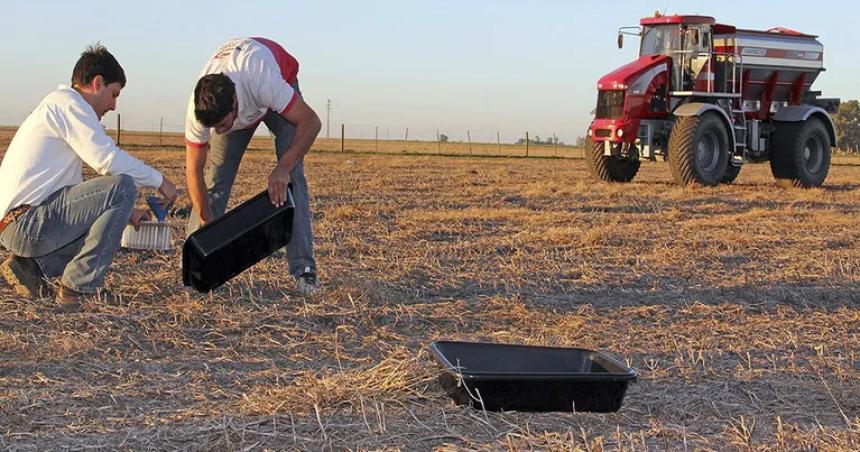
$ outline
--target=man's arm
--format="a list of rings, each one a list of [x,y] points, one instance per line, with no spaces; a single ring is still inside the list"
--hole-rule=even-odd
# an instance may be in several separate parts
[[[288,197],[286,192],[287,186],[290,181],[289,173],[293,170],[309,150],[321,129],[321,122],[317,115],[299,96],[292,107],[281,115],[288,121],[297,127],[291,145],[282,156],[269,177],[268,186],[269,197],[273,204],[279,207],[287,201]]]
[[[68,105],[55,108],[52,112],[51,121],[65,140],[76,154],[89,166],[101,175],[114,174],[124,174],[133,178],[137,186],[146,186],[156,188],[163,187],[165,179],[161,173],[118,147],[106,133],[94,112],[88,105],[73,103]]]
[[[89,166],[101,175],[112,174],[124,174],[133,178],[137,186],[147,186],[157,188],[165,199],[164,204],[168,206],[174,203],[177,197],[177,192],[173,183],[158,171],[116,146],[113,140],[109,138],[91,108],[81,108],[81,105],[72,104],[64,109],[52,111],[52,120],[55,127],[77,155]]]
[[[204,168],[208,151],[208,144],[197,147],[186,143],[186,181],[189,194],[194,208],[199,213],[201,226],[202,225],[212,220],[212,212],[209,198],[204,179]]]

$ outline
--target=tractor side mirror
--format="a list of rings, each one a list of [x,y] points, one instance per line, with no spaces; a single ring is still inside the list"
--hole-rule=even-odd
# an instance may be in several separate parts
[[[623,36],[620,32],[617,37],[617,45],[619,49],[622,49],[623,47]]]

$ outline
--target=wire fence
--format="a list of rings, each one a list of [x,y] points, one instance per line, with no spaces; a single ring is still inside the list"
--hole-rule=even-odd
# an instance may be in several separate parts
[[[585,147],[565,143],[556,138],[554,134],[540,135],[525,131],[518,135],[504,134],[500,131],[476,131],[466,130],[450,134],[441,129],[376,126],[364,124],[339,124],[335,127],[323,127],[312,148],[317,151],[392,154],[478,156],[484,157],[559,158],[584,159]],[[184,124],[164,116],[156,120],[111,112],[102,119],[105,129],[121,146],[142,148],[163,147],[184,147],[183,132]],[[860,155],[855,150],[835,148],[833,158],[834,165],[860,165]],[[272,140],[266,127],[259,127],[249,149],[273,149]],[[25,118],[0,112],[0,126],[17,127]],[[510,136],[518,136],[514,141]]]
[[[324,126],[313,146],[316,151],[399,154],[524,157],[584,158],[583,149],[563,142],[553,133],[541,135],[527,131],[516,133],[507,133],[501,130],[493,131],[473,131],[467,129],[455,132],[434,128],[418,128],[383,126],[360,124],[339,124],[331,127]],[[102,122],[106,130],[120,146],[150,147],[155,146],[183,146],[183,134],[184,124],[167,117],[161,117],[156,120],[113,112],[105,115]],[[272,149],[271,138],[267,128],[261,125],[250,145],[251,149]],[[24,118],[17,122],[11,117],[4,126],[16,127]]]

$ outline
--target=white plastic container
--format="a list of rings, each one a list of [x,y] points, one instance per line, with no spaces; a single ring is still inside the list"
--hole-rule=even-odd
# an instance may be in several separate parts
[[[172,240],[172,229],[171,224],[148,221],[141,223],[138,230],[131,224],[127,225],[124,230],[121,241],[121,246],[126,248],[154,250],[167,250],[171,248]]]

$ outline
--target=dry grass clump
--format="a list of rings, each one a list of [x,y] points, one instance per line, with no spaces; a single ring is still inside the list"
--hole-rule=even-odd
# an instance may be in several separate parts
[[[860,245],[860,165],[834,165],[825,187],[811,191],[776,187],[766,165],[747,165],[733,186],[681,188],[673,184],[665,163],[645,164],[632,184],[598,184],[588,180],[582,160],[467,158],[314,152],[305,159],[313,200],[316,251],[324,293],[312,298],[299,297],[282,255],[269,258],[209,295],[181,287],[179,248],[168,252],[120,251],[107,283],[124,298],[119,305],[90,304],[77,314],[57,315],[50,300],[24,300],[0,281],[0,446],[14,450],[75,449],[292,450],[857,450],[860,446]],[[485,413],[452,404],[435,380],[440,369],[428,352],[427,344],[440,339],[583,347],[611,352],[640,372],[618,413]],[[268,142],[259,139],[244,159],[234,192],[234,205],[260,191],[273,159]],[[179,147],[162,149],[152,135],[127,136],[136,155],[182,181],[183,158]],[[173,218],[181,227],[189,202],[183,195]]]
[[[245,395],[239,409],[249,415],[268,415],[288,413],[305,414],[324,408],[332,408],[346,403],[353,404],[357,403],[362,404],[364,399],[375,400],[395,400],[399,398],[420,396],[432,377],[424,364],[426,357],[422,352],[414,356],[407,348],[396,351],[371,367],[364,369],[336,369],[319,372],[303,372],[295,376],[288,386],[255,387],[251,393]]]

